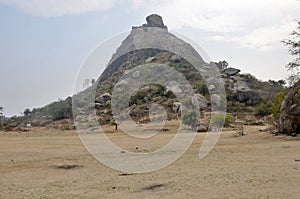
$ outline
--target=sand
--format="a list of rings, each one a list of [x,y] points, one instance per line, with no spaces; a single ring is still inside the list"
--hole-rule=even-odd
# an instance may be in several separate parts
[[[154,172],[139,174],[122,173],[105,166],[90,155],[82,144],[76,131],[64,131],[42,128],[34,128],[29,132],[0,132],[0,198],[131,198],[260,198],[300,198],[300,137],[276,136],[258,130],[267,128],[267,126],[246,126],[247,135],[239,137],[234,137],[235,131],[230,129],[225,129],[216,145],[209,155],[203,159],[199,159],[198,155],[200,147],[205,135],[204,133],[198,133],[193,143],[183,156],[167,167]],[[156,142],[143,143],[125,136],[120,133],[113,133],[114,126],[106,126],[107,134],[113,142],[117,143],[129,150],[142,150],[147,151],[148,147],[159,148],[175,135],[175,125],[170,125],[170,131],[163,132],[156,138]]]

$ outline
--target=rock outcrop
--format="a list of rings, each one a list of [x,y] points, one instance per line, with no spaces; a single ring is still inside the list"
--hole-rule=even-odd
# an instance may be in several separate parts
[[[259,92],[252,89],[248,89],[246,90],[237,90],[236,95],[238,101],[242,103],[246,103],[246,105],[250,105],[249,106],[257,104],[261,99],[261,94],[257,93]]]
[[[154,27],[165,29],[167,29],[167,26],[164,25],[162,17],[156,14],[152,14],[146,17],[146,22],[148,23],[141,25],[143,26],[133,26],[132,29],[137,29],[141,28]]]
[[[199,109],[202,110],[207,110],[209,107],[209,102],[203,95],[199,94],[195,94],[195,96],[198,101]],[[193,102],[194,97],[193,99],[192,97],[192,103],[195,104],[195,102]]]
[[[162,17],[156,14],[151,14],[153,15],[148,15],[150,16],[146,17],[147,24],[144,24],[144,26],[149,27],[155,27],[166,28],[166,27],[163,22]]]
[[[182,103],[178,102],[174,102],[172,108],[172,110],[176,113],[180,113],[182,105]]]
[[[244,103],[247,105],[254,105],[258,103],[258,102],[262,100],[262,94],[260,91],[256,90],[250,88],[242,77],[238,76],[237,73],[233,75],[229,75],[226,77],[224,77],[224,79],[230,92],[231,92],[236,96],[236,100],[240,102],[240,103]],[[236,73],[238,71],[240,70],[236,69]]]
[[[293,135],[300,134],[300,81],[298,81],[291,89],[285,97],[282,103],[280,113],[280,124],[279,128],[280,132],[290,135]]]
[[[208,129],[205,125],[201,124],[200,123],[197,127],[197,132],[207,132],[208,130]]]
[[[239,73],[240,71],[241,70],[234,68],[230,67],[225,69],[224,70],[223,72],[228,76],[233,76]]]
[[[133,27],[130,33],[123,41],[112,57],[108,64],[108,66],[101,75],[98,80],[99,83],[103,82],[109,78],[114,73],[119,70],[121,64],[126,61],[126,54],[130,52],[137,51],[141,49],[158,49],[162,51],[168,51],[178,55],[177,56],[176,59],[191,57],[193,57],[193,63],[191,62],[194,66],[199,66],[198,70],[202,73],[207,73],[207,70],[212,70],[209,64],[206,63],[198,53],[191,45],[172,34],[168,31],[166,27],[163,23],[162,18],[158,15],[154,14],[146,17],[147,24],[142,25],[144,26]],[[215,71],[210,72],[215,74]]]
[[[106,103],[107,101],[111,100],[111,95],[109,93],[105,93],[101,95],[95,99],[95,103],[98,103],[102,105]]]

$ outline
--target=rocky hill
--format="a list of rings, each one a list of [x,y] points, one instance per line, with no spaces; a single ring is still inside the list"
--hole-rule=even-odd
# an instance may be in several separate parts
[[[238,68],[228,67],[228,63],[224,61],[208,63],[205,63],[201,57],[198,57],[198,62],[190,63],[186,54],[194,56],[199,56],[191,46],[170,33],[159,15],[151,15],[146,18],[147,23],[138,27],[133,27],[131,32],[114,54],[105,70],[94,85],[86,90],[76,95],[77,97],[75,112],[80,112],[85,100],[93,98],[93,103],[89,105],[91,110],[95,108],[98,119],[100,124],[107,124],[113,121],[111,106],[111,96],[115,86],[126,72],[142,64],[162,64],[166,65],[182,74],[192,87],[196,94],[201,112],[209,112],[211,105],[211,94],[214,89],[214,85],[207,86],[207,76],[216,73],[211,66],[214,65],[218,69],[225,84],[227,104],[226,102],[227,110],[235,115],[243,113],[254,114],[261,103],[266,104],[276,96],[280,92],[284,90],[282,82],[270,81],[266,82],[260,81],[250,74],[243,74]],[[155,103],[162,105],[167,111],[167,119],[177,119],[180,105],[173,91],[177,86],[171,83],[166,85],[151,84],[142,86],[130,97],[129,106],[130,115],[136,122],[145,122],[149,121],[149,112],[150,104]],[[47,126],[57,124],[72,125],[72,97],[68,97],[67,99],[52,103],[44,107],[32,110],[31,114],[11,120],[11,124],[23,124],[30,123],[34,126]],[[154,44],[143,39],[147,36],[154,36],[157,38],[167,38],[168,44],[163,40],[155,40]],[[173,46],[179,46],[175,49],[178,54],[174,54]],[[90,92],[96,88],[95,96]],[[193,66],[204,66],[197,69]],[[157,73],[158,78],[161,74]],[[174,44],[172,47],[169,43]]]

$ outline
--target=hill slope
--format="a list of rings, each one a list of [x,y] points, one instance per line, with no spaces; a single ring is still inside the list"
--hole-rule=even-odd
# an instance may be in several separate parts
[[[210,93],[214,90],[213,85],[206,86],[210,75],[212,76],[218,72],[213,69],[217,67],[225,84],[227,104],[227,110],[234,113],[246,112],[253,113],[255,109],[261,102],[266,103],[274,98],[276,94],[284,89],[280,82],[273,81],[265,82],[260,81],[250,74],[240,74],[240,70],[227,66],[226,62],[210,63],[205,63],[203,60],[191,46],[175,36],[168,32],[167,28],[160,19],[156,16],[147,18],[147,23],[139,27],[133,27],[131,32],[112,57],[106,69],[93,86],[76,95],[77,97],[75,113],[79,113],[86,100],[93,98],[93,103],[88,105],[92,111],[96,107],[96,114],[100,124],[107,124],[113,121],[111,107],[111,95],[115,86],[126,73],[129,70],[143,64],[164,64],[182,74],[192,87],[197,96],[201,111],[210,111],[211,99]],[[151,84],[140,87],[131,97],[129,103],[129,109],[131,117],[136,121],[143,122],[149,121],[149,108],[151,103],[157,103],[163,106],[167,112],[167,119],[177,119],[176,103],[178,100],[172,91],[173,85],[165,85]],[[12,124],[23,124],[30,123],[35,126],[44,126],[56,124],[63,120],[69,124],[72,120],[72,97],[68,97],[67,99],[53,103],[41,108],[35,109],[27,116],[15,118],[9,122]],[[187,54],[193,56],[198,57],[198,62],[191,63],[187,61]],[[146,36],[158,38],[167,38],[167,42],[162,39],[158,39],[155,43],[145,40]],[[175,50],[179,54],[174,54]],[[91,92],[95,89],[96,93]]]

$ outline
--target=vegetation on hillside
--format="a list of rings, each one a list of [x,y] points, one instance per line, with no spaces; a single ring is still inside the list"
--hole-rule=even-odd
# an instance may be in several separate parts
[[[290,86],[289,90],[281,103],[280,114],[278,115],[279,119],[279,124],[278,128],[279,132],[289,135],[295,136],[300,133],[300,121],[299,117],[300,113],[300,59],[300,21],[298,21],[298,26],[295,31],[291,32],[291,38],[284,41],[283,42],[288,48],[289,55],[293,55],[294,59],[286,65],[287,68],[291,73],[288,79]],[[278,100],[282,99],[279,95]]]
[[[290,55],[294,57],[294,59],[287,64],[286,67],[290,72],[290,75],[288,79],[290,85],[292,85],[296,83],[300,78],[300,21],[298,21],[298,27],[290,34],[291,38],[286,40],[282,41],[284,45],[288,47],[288,51]]]
[[[187,113],[183,115],[182,120],[183,124],[188,125],[186,126],[191,126],[193,130],[194,129],[196,128],[198,124],[198,120],[199,116],[197,115],[199,115],[196,110],[190,110],[186,112]]]
[[[145,49],[143,50],[134,51],[124,55],[112,63],[114,67],[115,71],[108,71],[103,75],[89,88],[79,94],[74,102],[77,107],[73,110],[76,114],[81,112],[84,107],[88,106],[91,110],[96,108],[96,113],[100,124],[108,124],[113,120],[110,100],[100,105],[90,104],[86,105],[86,100],[94,98],[94,94],[91,92],[92,88],[96,88],[95,98],[105,93],[112,93],[115,85],[127,71],[139,65],[147,63],[162,63],[166,64],[177,71],[185,77],[193,88],[195,93],[201,94],[210,102],[210,93],[205,81],[199,72],[189,63],[185,59],[178,57],[174,60],[174,54],[168,52],[155,49]],[[230,85],[225,84],[227,104],[227,110],[234,114],[238,112],[255,113],[260,116],[271,114],[274,112],[272,109],[278,108],[279,99],[275,99],[276,94],[284,90],[284,81],[275,81],[271,80],[267,82],[260,81],[252,75],[248,74],[237,74],[236,77],[240,79],[251,89],[261,91],[262,97],[257,99],[255,103],[250,105],[245,102],[239,101],[238,96],[232,89],[229,89]],[[172,104],[178,100],[172,91],[167,90],[166,86],[155,84],[142,86],[130,97],[129,105],[131,118],[136,121],[149,121],[149,108],[151,103],[160,103],[166,110],[168,119],[176,119],[177,115],[172,109]],[[72,119],[72,97],[69,97],[64,100],[60,100],[52,103],[44,107],[31,110],[27,109],[24,112],[24,116],[19,118],[19,123],[31,123],[34,125],[43,125],[66,119]],[[194,116],[192,112],[187,115],[182,116],[185,124],[194,126]],[[270,105],[273,100],[276,105]],[[121,100],[125,98],[118,98]]]

